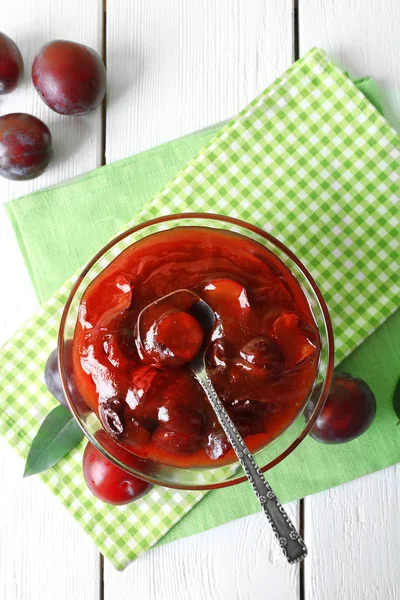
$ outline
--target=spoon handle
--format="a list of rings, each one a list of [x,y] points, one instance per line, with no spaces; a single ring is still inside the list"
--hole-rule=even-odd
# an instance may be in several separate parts
[[[214,388],[208,376],[204,367],[193,371],[205,392],[238,458],[268,520],[289,563],[295,563],[304,559],[307,554],[307,549],[303,540],[296,530],[289,517],[270,486],[265,479],[254,459],[225,409]]]

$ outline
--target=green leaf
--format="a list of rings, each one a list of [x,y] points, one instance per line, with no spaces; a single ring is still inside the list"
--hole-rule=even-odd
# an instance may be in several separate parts
[[[393,397],[393,407],[396,414],[399,419],[400,419],[400,377],[399,379],[396,386]]]
[[[32,475],[43,471],[54,465],[79,443],[83,436],[83,434],[70,411],[61,405],[53,409],[46,417],[42,423],[31,445],[25,466],[24,477]]]

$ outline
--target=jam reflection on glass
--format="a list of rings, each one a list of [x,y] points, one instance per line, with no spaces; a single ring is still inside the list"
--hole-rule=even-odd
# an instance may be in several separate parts
[[[122,253],[88,286],[81,300],[73,342],[74,375],[79,392],[91,409],[98,415],[103,427],[114,440],[136,455],[179,467],[205,467],[225,464],[235,460],[235,456],[204,393],[186,365],[205,343],[208,373],[225,406],[251,451],[256,451],[277,437],[289,426],[304,407],[316,377],[320,348],[318,331],[307,300],[296,279],[275,255],[251,239],[225,231],[199,227],[181,227],[155,234],[135,243]],[[181,294],[164,300],[145,311],[139,337],[136,327],[141,310],[166,295],[183,288],[193,291],[204,299],[215,311],[216,321],[213,330],[205,339],[202,329],[190,313],[193,296]]]

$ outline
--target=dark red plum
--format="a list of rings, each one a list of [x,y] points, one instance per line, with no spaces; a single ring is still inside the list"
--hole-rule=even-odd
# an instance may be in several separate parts
[[[68,408],[68,403],[63,389],[58,364],[58,353],[56,347],[50,354],[46,362],[44,373],[44,380],[47,388],[52,395],[64,406]],[[65,366],[68,378],[68,387],[74,404],[81,413],[87,413],[89,409],[84,402],[76,388],[72,360],[72,340],[66,340],[64,346]]]
[[[112,462],[101,453],[95,446],[88,442],[83,455],[83,473],[86,484],[92,493],[99,499],[108,504],[119,505],[127,504],[137,500],[152,489],[153,485],[126,472]],[[117,457],[121,459],[121,453],[124,451],[118,448]]]
[[[49,129],[41,120],[31,115],[23,113],[12,113],[0,117],[0,175],[10,180],[27,180],[35,178],[42,174],[50,163],[52,156],[52,137]]]
[[[327,400],[310,433],[311,437],[323,443],[343,443],[348,442],[358,437],[368,429],[376,415],[376,401],[373,393],[369,386],[361,379],[346,373],[334,373],[331,388]],[[321,389],[318,385],[313,393],[304,413],[307,421],[309,419],[314,408]]]
[[[54,40],[43,46],[35,58],[32,67],[32,82],[46,105],[59,114],[76,116],[83,115],[95,109],[103,100],[106,89],[106,71],[100,56],[91,48],[71,41],[63,40]]]
[[[17,87],[23,72],[23,61],[21,53],[18,47],[13,40],[0,31],[0,95],[7,94],[13,91]]]

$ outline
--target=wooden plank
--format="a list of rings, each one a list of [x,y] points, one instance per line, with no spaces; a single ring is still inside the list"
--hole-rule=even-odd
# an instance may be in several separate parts
[[[38,479],[22,480],[23,463],[2,440],[0,445],[0,484],[3,492],[0,499],[0,598],[15,600],[54,598],[69,600],[73,598],[98,598],[99,554],[82,530]],[[28,182],[11,182],[0,178],[0,200],[3,202],[100,166],[101,148],[101,114],[99,110],[86,117],[76,118],[62,117],[48,109],[40,99],[31,82],[30,73],[33,56],[43,44],[53,39],[61,38],[82,42],[101,52],[102,38],[102,0],[70,0],[66,3],[43,0],[31,0],[18,7],[11,3],[2,3],[1,30],[14,39],[20,47],[25,63],[25,74],[22,82],[12,94],[0,97],[1,115],[13,112],[27,112],[39,117],[47,123],[53,135],[54,159],[46,173],[38,179]],[[37,303],[11,228],[5,213],[0,211],[0,249],[3,282],[7,282],[7,293],[2,293],[0,324],[0,343],[4,342],[26,319],[36,307]]]
[[[292,0],[254,0],[250,3],[243,0],[148,0],[107,0],[107,62],[109,73],[106,156],[108,162],[134,154],[156,145],[229,118],[235,114],[290,65],[292,58]]]
[[[309,599],[322,597],[326,600],[365,600],[393,600],[400,597],[400,587],[397,560],[400,549],[400,539],[398,521],[400,466],[396,466],[305,500],[305,523],[307,540],[311,554],[305,565],[305,597]],[[371,75],[379,86],[386,117],[400,131],[400,79],[398,43],[398,24],[400,20],[400,3],[396,0],[387,0],[377,3],[372,0],[332,0],[328,2],[311,0],[300,0],[299,11],[300,52],[304,54],[311,46],[319,46],[354,76]]]
[[[99,599],[97,582],[99,570],[99,554],[91,541],[67,511],[43,484],[40,480],[34,478],[22,480],[23,463],[1,438],[0,443],[1,462],[0,467],[0,484],[2,492],[0,500],[1,521],[0,528],[0,598],[7,600],[42,600],[56,598],[62,600],[80,599],[95,600]]]
[[[395,466],[343,485],[312,497],[305,499],[305,525],[309,554],[305,562],[305,599],[321,598],[328,600],[397,600],[400,596],[400,589],[398,559],[400,552],[399,510],[400,502],[400,466]]]
[[[102,47],[102,0],[89,0],[83,3],[78,0],[72,0],[67,3],[55,3],[50,0],[30,0],[24,4],[23,10],[16,10],[14,5],[3,6],[1,26],[4,32],[16,41],[23,55],[25,70],[23,80],[14,92],[0,97],[1,116],[13,112],[27,112],[42,119],[50,128],[53,138],[54,158],[47,171],[37,179],[24,182],[15,182],[0,178],[0,204],[33,191],[65,180],[100,166],[101,160],[101,113],[100,109],[84,117],[67,117],[59,115],[49,109],[42,101],[33,86],[30,75],[33,58],[42,45],[53,39],[69,39],[87,44],[101,53]],[[0,322],[1,341],[11,335],[28,317],[35,308],[36,304],[28,276],[22,262],[11,227],[1,210],[0,229],[0,255],[8,257],[6,266],[11,274],[13,283],[8,289],[2,300],[4,302]]]
[[[212,0],[107,0],[107,62],[109,74],[106,137],[106,154],[108,163],[228,118],[236,113],[290,65],[293,51],[292,24],[292,0]],[[299,597],[299,569],[288,565],[281,557],[263,515],[256,515],[199,535],[147,552],[120,575],[106,562],[104,568],[104,600],[139,596],[142,600],[241,599],[262,599],[271,594],[271,584],[273,580],[273,598],[289,600]],[[294,520],[298,521],[298,502],[289,507]]]
[[[104,583],[104,600],[113,600],[126,597],[139,598],[143,600],[264,600],[269,597],[273,600],[290,600],[299,598],[299,570],[297,566],[288,565],[283,557],[265,517],[261,512],[203,533],[186,538],[149,551],[140,557],[121,574],[114,571],[105,564]],[[298,527],[298,502],[286,506],[290,516]]]

